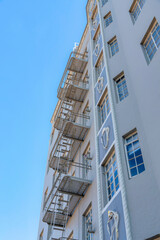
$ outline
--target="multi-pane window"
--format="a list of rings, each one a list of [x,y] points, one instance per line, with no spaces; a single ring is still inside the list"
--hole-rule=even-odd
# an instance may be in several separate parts
[[[85,164],[84,171],[84,177],[86,177],[91,166],[91,162],[90,151],[90,144],[89,142],[83,154],[83,163]]]
[[[110,11],[104,18],[105,27],[108,27],[113,21],[112,16]]]
[[[73,230],[69,236],[68,236],[67,240],[72,240],[73,238]]]
[[[117,163],[115,153],[114,151],[111,156],[107,162],[106,166],[105,167],[106,184],[107,192],[107,199],[109,202],[119,188],[119,183],[118,174]]]
[[[55,129],[53,129],[53,130],[50,137],[50,146],[52,144],[54,133]]]
[[[128,90],[126,81],[124,73],[122,71],[122,73],[115,78],[114,78],[116,85],[118,95],[119,99],[119,101],[121,101],[127,97],[128,95]]]
[[[96,8],[94,3],[93,7],[94,5],[95,9],[93,11],[92,20],[93,24],[96,19],[98,14],[98,12],[97,5]]]
[[[39,239],[39,240],[43,240],[44,229],[43,229],[40,234]]]
[[[44,194],[43,205],[43,209],[45,207],[45,203],[47,198],[48,188],[48,186]]]
[[[149,61],[151,61],[156,52],[160,46],[160,26],[157,21],[156,18],[154,18],[148,30],[141,43],[143,46],[145,50],[148,57]]]
[[[146,239],[147,240],[160,240],[160,234],[158,234],[154,236]]]
[[[119,51],[118,42],[116,36],[108,42],[109,47],[110,51],[110,55],[113,56]]]
[[[82,123],[83,125],[88,126],[90,122],[90,112],[89,105],[89,101],[87,101],[87,103],[83,111],[83,116],[82,120],[83,122]]]
[[[104,61],[103,54],[102,52],[101,56],[100,56],[98,61],[96,65],[96,68],[97,80],[102,71],[104,66]]]
[[[52,233],[52,225],[48,225],[47,240],[51,239],[50,238]]]
[[[108,92],[106,91],[99,105],[100,111],[100,121],[101,125],[103,124],[108,115],[110,111],[110,108],[108,96]]]
[[[92,227],[92,208],[91,206],[85,215],[85,240],[92,240],[93,238],[93,234],[91,233]]]
[[[55,171],[53,175],[52,183],[52,187],[54,185],[56,178],[57,171]]]
[[[130,174],[130,178],[131,177],[135,176],[143,172],[145,169],[144,163],[140,146],[139,141],[138,135],[137,132],[135,132],[129,135],[130,136],[125,137],[125,146],[126,154],[128,161],[128,165]]]
[[[108,0],[101,0],[102,2],[102,6],[104,6],[104,4],[108,2]]]
[[[130,11],[130,12],[132,16],[134,21],[136,21],[139,15],[140,14],[144,4],[146,0],[134,0],[132,5],[129,11]]]
[[[94,46],[96,46],[100,37],[100,27],[98,27],[98,29],[95,35],[94,40]]]

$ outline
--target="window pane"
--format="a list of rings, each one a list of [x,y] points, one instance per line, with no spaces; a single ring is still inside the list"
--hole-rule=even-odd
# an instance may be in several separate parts
[[[143,163],[142,165],[138,166],[138,170],[140,174],[142,172],[145,171],[145,168]]]
[[[132,177],[136,175],[137,175],[137,169],[136,168],[133,168],[129,171],[131,171],[131,175]]]
[[[136,165],[135,159],[133,159],[129,161],[129,164],[130,168],[137,166]]]
[[[141,164],[142,162],[143,164],[143,160],[142,156],[140,156],[136,158],[137,165]]]

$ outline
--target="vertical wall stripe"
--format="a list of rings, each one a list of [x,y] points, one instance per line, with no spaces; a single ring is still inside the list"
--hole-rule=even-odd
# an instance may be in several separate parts
[[[113,101],[113,93],[111,87],[111,83],[112,79],[110,79],[109,72],[109,68],[108,64],[107,57],[104,35],[102,17],[100,4],[101,3],[97,0],[98,9],[100,24],[100,28],[102,37],[103,47],[104,60],[106,68],[106,72],[108,83],[108,89],[110,104],[112,115],[113,126],[114,130],[115,140],[115,146],[117,161],[119,177],[121,191],[122,197],[122,201],[124,214],[125,224],[126,230],[127,240],[132,240],[131,230],[130,223],[129,213],[128,209],[126,192],[124,179],[123,174],[122,166],[120,149],[118,135],[118,131],[117,127],[115,111]]]
[[[95,125],[94,123],[95,138],[95,142],[96,156],[96,170],[97,178],[96,176],[97,186],[97,192],[98,210],[98,214],[99,232],[99,240],[104,240],[103,235],[102,215],[102,204],[101,179],[101,170],[99,166],[99,156],[98,147],[97,130],[98,124],[97,120],[98,120],[96,117],[98,113],[98,111],[96,111],[95,102],[95,93],[94,89],[95,79],[95,73],[93,65],[93,42],[91,36],[91,32],[92,28],[90,20],[89,21],[89,25],[90,33],[89,31],[90,41],[90,53],[91,61],[92,77],[92,81],[93,105],[93,113]]]

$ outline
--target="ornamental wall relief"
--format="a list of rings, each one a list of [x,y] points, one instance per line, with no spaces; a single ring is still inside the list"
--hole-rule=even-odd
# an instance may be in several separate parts
[[[100,44],[98,42],[95,47],[95,55],[98,56],[99,54],[100,48]]]
[[[102,131],[101,140],[101,142],[103,146],[103,148],[107,149],[109,142],[109,131],[110,131],[109,127],[104,127]]]
[[[119,238],[119,228],[118,230],[119,224],[119,214],[117,212],[110,210],[112,211],[108,211],[108,215],[107,228],[110,238],[110,240],[118,240]],[[112,221],[112,225],[111,223]]]
[[[101,93],[103,89],[104,83],[104,78],[102,77],[98,77],[97,84],[97,89],[99,93]]]

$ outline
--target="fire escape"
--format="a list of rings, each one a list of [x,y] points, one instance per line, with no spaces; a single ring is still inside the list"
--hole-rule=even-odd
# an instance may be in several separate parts
[[[44,204],[44,210],[43,221],[50,225],[52,225],[54,230],[62,231],[62,237],[58,240],[66,239],[63,235],[69,218],[72,216],[75,209],[79,202],[84,196],[91,183],[91,181],[82,176],[83,177],[77,177],[69,175],[69,171],[72,166],[78,168],[91,170],[91,163],[90,165],[75,161],[75,157],[81,144],[84,140],[90,128],[90,110],[86,109],[85,113],[79,113],[81,106],[84,101],[89,88],[88,76],[83,74],[87,64],[87,59],[88,57],[86,52],[83,54],[75,52],[71,52],[70,56],[60,83],[58,90],[58,95],[59,101],[55,113],[54,122],[54,126],[59,132],[55,143],[50,153],[49,162],[49,167],[56,171],[57,175],[51,190]],[[90,153],[85,157],[91,162]],[[53,240],[57,238],[52,238]]]

